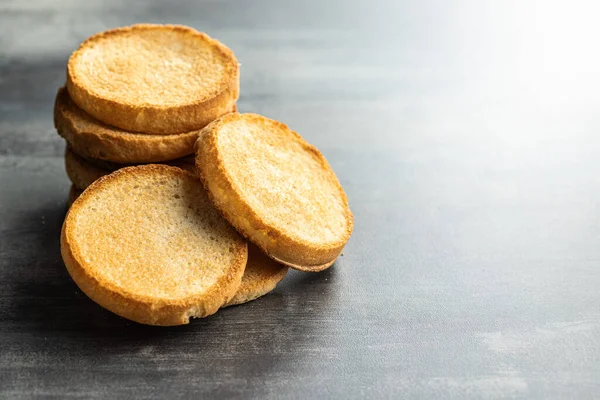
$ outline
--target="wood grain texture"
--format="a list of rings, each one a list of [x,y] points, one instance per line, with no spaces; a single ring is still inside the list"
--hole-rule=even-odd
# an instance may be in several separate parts
[[[0,1],[0,398],[149,398],[202,397],[237,398],[595,398],[600,392],[600,161],[600,84],[596,40],[600,31],[593,9],[569,3],[446,1],[207,1],[84,2]],[[67,57],[84,38],[100,30],[136,22],[182,23],[204,30],[233,49],[242,65],[240,110],[260,113],[288,124],[324,153],[343,184],[355,216],[355,231],[343,255],[333,268],[315,275],[291,271],[275,292],[246,305],[221,310],[213,316],[176,329],[138,326],[103,310],[81,293],[70,279],[59,256],[59,234],[69,188],[62,161],[64,144],[52,128],[52,105],[56,89],[64,83]]]

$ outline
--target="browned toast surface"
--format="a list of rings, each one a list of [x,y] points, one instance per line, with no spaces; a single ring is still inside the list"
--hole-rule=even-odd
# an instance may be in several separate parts
[[[190,174],[178,168],[158,165],[123,168],[98,180],[84,191],[71,207],[64,221],[61,238],[61,252],[69,273],[83,292],[100,305],[122,316],[141,323],[156,325],[175,325],[188,323],[190,317],[204,317],[212,314],[232,298],[240,285],[247,258],[247,244],[240,235],[222,218],[209,201],[201,183]]]
[[[192,28],[174,25],[139,24],[105,31],[88,38],[70,57],[67,68],[67,87],[75,103],[89,114],[101,121],[128,131],[159,134],[170,134],[196,130],[228,111],[239,96],[239,64],[232,51],[220,42]]]
[[[196,164],[203,182],[216,206],[237,230],[271,257],[292,267],[310,271],[322,270],[333,263],[350,237],[353,227],[353,217],[348,205],[347,198],[332,169],[319,151],[282,123],[254,114],[240,114],[234,113],[223,116],[206,127],[201,133],[196,146]]]

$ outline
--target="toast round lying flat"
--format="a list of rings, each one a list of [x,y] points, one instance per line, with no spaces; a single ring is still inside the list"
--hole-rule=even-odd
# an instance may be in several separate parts
[[[82,157],[67,148],[65,152],[65,167],[67,175],[73,184],[79,189],[84,190],[95,181],[101,177],[107,175],[116,170],[128,166],[111,163],[104,163],[101,161]],[[164,164],[180,168],[196,175],[195,165],[193,159],[188,157],[165,162]]]
[[[155,325],[176,325],[189,323],[189,317],[204,317],[212,314],[232,298],[240,285],[247,259],[247,245],[243,238],[221,217],[211,204],[201,183],[192,175],[178,168],[158,165],[123,168],[98,180],[84,191],[71,207],[64,221],[61,237],[61,253],[69,274],[84,293],[100,305],[117,314],[140,323]]]
[[[288,271],[287,267],[274,261],[263,253],[255,246],[251,244],[248,247],[248,259],[241,284],[233,298],[227,303],[223,307],[241,304],[254,300],[272,291],[278,283],[284,278]]]
[[[248,244],[248,258],[240,286],[231,300],[221,307],[225,307],[242,304],[256,299],[265,295],[274,290],[276,286],[287,274],[288,267],[278,263],[264,254],[254,244]],[[74,185],[71,185],[68,197],[68,206],[70,207],[83,191],[79,189]]]
[[[160,162],[184,157],[193,153],[194,144],[200,131],[193,131],[170,135],[149,135],[124,131],[104,124],[85,113],[72,102],[66,89],[61,87],[57,94],[54,110],[54,123],[59,135],[66,139],[75,152],[86,157],[118,163],[149,163]],[[235,110],[236,106],[232,103],[231,110]]]
[[[140,24],[106,31],[88,38],[70,57],[67,68],[67,87],[72,98],[78,106],[97,119],[111,125],[133,132],[168,134],[197,130],[228,111],[239,96],[239,64],[232,51],[221,43],[205,34],[185,26]]]
[[[348,205],[347,198],[333,171],[321,153],[282,123],[254,114],[227,114],[212,123],[202,131],[196,145],[196,166],[214,204],[231,224],[250,241],[254,243],[270,257],[293,268],[308,271],[320,271],[331,265],[340,253],[350,236],[353,228],[353,217]]]

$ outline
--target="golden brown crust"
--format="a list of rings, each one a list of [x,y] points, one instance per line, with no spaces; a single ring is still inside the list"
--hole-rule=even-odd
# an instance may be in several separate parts
[[[70,57],[67,68],[67,88],[74,102],[92,116],[101,121],[128,131],[155,134],[172,134],[200,129],[213,120],[227,112],[239,96],[239,64],[232,51],[221,43],[205,34],[185,26],[171,25],[138,24],[127,27],[118,28],[97,34],[87,39]],[[212,49],[222,61],[224,75],[215,92],[208,97],[190,93],[182,94],[179,104],[151,104],[135,96],[127,98],[113,94],[102,93],[88,83],[94,79],[82,79],[86,72],[86,63],[81,60],[86,52],[101,43],[120,36],[134,36],[148,30],[180,33],[204,44]],[[121,49],[125,52],[132,49]]]
[[[54,110],[54,123],[57,131],[80,156],[118,163],[128,164],[161,162],[185,157],[193,153],[194,144],[200,131],[193,131],[170,135],[149,135],[124,131],[104,124],[85,113],[72,102],[65,88],[60,88],[57,94]],[[230,108],[236,109],[235,103]]]
[[[241,114],[233,113],[220,118],[203,129],[196,144],[196,165],[201,179],[212,201],[225,218],[244,236],[268,255],[279,262],[302,271],[321,271],[332,265],[343,249],[353,230],[353,216],[349,208],[346,195],[326,160],[315,147],[307,143],[295,132],[290,130],[286,125],[255,114]],[[224,167],[222,154],[218,144],[219,134],[228,123],[244,118],[248,124],[267,122],[279,128],[288,140],[297,142],[303,149],[318,160],[323,170],[331,174],[330,184],[337,188],[337,193],[343,205],[346,224],[344,232],[335,243],[324,245],[315,245],[292,235],[286,230],[268,223],[252,208],[247,200],[235,187],[231,174],[237,171],[229,171]]]
[[[232,298],[240,285],[247,259],[247,244],[240,236],[231,248],[233,260],[226,273],[222,274],[215,283],[201,293],[190,295],[184,298],[173,299],[132,293],[108,280],[86,262],[82,254],[81,245],[86,239],[74,235],[79,215],[86,202],[93,201],[96,193],[109,189],[112,184],[126,174],[134,174],[140,179],[158,174],[177,176],[194,180],[192,175],[178,168],[160,165],[148,165],[136,167],[127,167],[101,178],[85,190],[69,209],[62,228],[61,237],[61,254],[70,275],[82,291],[98,304],[119,315],[140,323],[165,326],[187,324],[190,317],[204,317],[215,313],[221,306]]]
[[[114,171],[132,165],[123,165],[112,163],[104,163],[100,160],[89,158],[83,158],[68,148],[65,151],[65,167],[67,175],[73,184],[80,190],[84,190],[95,181],[101,177],[109,174]],[[163,164],[181,168],[197,176],[193,158],[185,157],[184,158],[168,161]],[[98,167],[99,164],[107,168]]]
[[[272,291],[276,286],[287,274],[288,268],[281,264],[276,262],[263,253],[254,244],[249,244],[248,249],[248,260],[241,285],[232,299],[222,307],[242,304],[256,299]]]

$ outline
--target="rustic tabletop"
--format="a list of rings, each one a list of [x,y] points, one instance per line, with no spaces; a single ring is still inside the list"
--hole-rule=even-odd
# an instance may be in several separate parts
[[[57,397],[144,398],[207,397],[242,398],[592,398],[600,395],[600,89],[597,11],[570,2],[390,1],[135,1],[0,1],[0,398]],[[67,57],[85,37],[102,30],[136,22],[182,23],[207,32],[232,47],[242,64],[240,110],[260,113],[287,123],[324,152],[346,189],[355,218],[355,230],[342,258],[331,269],[319,274],[292,272],[273,294],[182,327],[159,328],[137,325],[107,312],[82,294],[67,274],[59,252],[59,236],[69,185],[63,166],[64,143],[55,133],[52,120],[53,97],[64,81]]]

